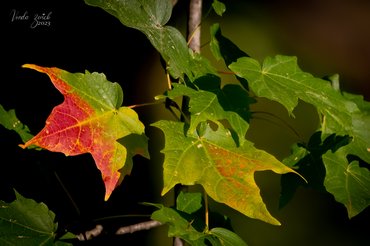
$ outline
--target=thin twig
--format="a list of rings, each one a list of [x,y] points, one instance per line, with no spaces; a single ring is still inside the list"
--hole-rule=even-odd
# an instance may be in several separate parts
[[[80,215],[81,214],[79,209],[77,205],[71,195],[67,189],[64,185],[56,171],[54,171],[54,174],[57,180],[68,197],[76,211],[76,213],[77,213],[79,217]]]
[[[138,104],[136,104],[128,106],[128,108],[132,108],[131,109],[140,107],[149,106],[155,105],[157,104],[164,103],[161,101],[155,101],[157,102],[153,102]]]
[[[302,141],[302,138],[300,134],[295,130],[293,126],[292,126],[287,122],[277,116],[272,113],[263,111],[256,111],[252,112],[253,115],[258,114],[263,114],[268,115],[278,120],[285,126],[301,141]],[[265,118],[253,116],[253,119],[259,119],[268,121],[272,123],[277,124],[277,123],[271,120]]]
[[[115,219],[128,218],[137,218],[141,217],[142,218],[144,217],[149,218],[150,216],[150,214],[126,214],[122,215],[118,215],[102,217],[92,220],[95,222],[109,220]]]

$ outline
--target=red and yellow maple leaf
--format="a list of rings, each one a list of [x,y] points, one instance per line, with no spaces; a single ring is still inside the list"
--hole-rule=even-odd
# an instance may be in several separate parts
[[[54,108],[46,121],[46,125],[38,134],[23,145],[19,145],[23,148],[33,145],[55,152],[61,152],[68,156],[90,153],[93,157],[97,167],[101,172],[106,189],[105,200],[109,198],[114,189],[119,183],[123,176],[130,173],[132,164],[128,157],[138,154],[148,157],[146,136],[144,134],[144,126],[140,121],[135,111],[127,107],[121,107],[123,99],[123,93],[119,84],[109,82],[106,78],[104,74],[96,73],[72,73],[56,68],[48,68],[30,64],[25,64],[23,67],[34,69],[40,72],[47,74],[56,88],[64,95],[64,102]],[[116,141],[130,135],[136,136],[139,139],[144,139],[144,141],[138,141],[134,148],[128,148]]]

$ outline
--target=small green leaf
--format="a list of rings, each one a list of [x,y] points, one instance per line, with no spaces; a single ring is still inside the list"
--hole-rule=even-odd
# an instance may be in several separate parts
[[[2,242],[6,245],[53,245],[55,238],[56,240],[57,223],[54,222],[55,214],[47,208],[47,206],[43,203],[36,203],[34,200],[25,198],[15,191],[16,196],[16,200],[11,203],[0,201],[0,242]]]
[[[220,124],[221,120],[227,120],[231,130],[230,134],[236,133],[235,141],[242,146],[245,140],[245,135],[249,126],[248,121],[250,117],[249,106],[251,101],[246,91],[242,89],[239,85],[227,85],[220,89],[214,89],[212,92],[203,90],[195,90],[180,84],[175,84],[173,89],[166,94],[172,99],[181,96],[186,96],[190,97],[189,108],[191,115],[191,119],[190,126],[188,131],[191,133],[195,131],[200,123],[209,120],[214,122]]]
[[[12,109],[8,111],[5,110],[1,104],[0,107],[0,125],[3,125],[6,129],[11,130],[13,130],[18,133],[24,143],[31,139],[33,136],[30,132],[29,128],[20,121],[17,117],[14,109]]]
[[[287,157],[282,161],[285,165],[289,167],[294,168],[295,165],[309,153],[305,148],[296,144],[292,146],[292,151],[291,155]]]
[[[191,222],[188,221],[179,214],[179,212],[171,208],[163,207],[165,206],[158,204],[160,205],[155,205],[160,209],[153,213],[151,217],[152,219],[169,225],[168,236],[171,237],[179,237],[187,242],[192,245],[201,246],[205,245],[204,240],[207,235],[201,232],[199,232],[192,226]]]
[[[216,227],[218,228],[214,228],[209,231],[210,234],[216,236],[219,240],[222,246],[247,246],[247,244],[235,233],[231,231],[224,228]]]
[[[217,0],[213,0],[212,6],[215,12],[220,16],[222,16],[222,14],[226,11],[226,7],[225,4]]]
[[[202,202],[201,204],[202,198],[202,194],[200,193],[180,192],[180,193],[177,198],[176,207],[177,205],[177,210],[182,211],[189,214],[193,213],[200,209],[202,206]]]
[[[344,204],[347,209],[349,218],[354,217],[370,205],[370,171],[366,168],[360,167],[358,161],[353,161],[349,164],[347,158],[348,146],[346,146],[333,153],[329,151],[323,156],[323,160],[326,170],[326,175],[324,184],[328,192],[334,195],[336,201]]]

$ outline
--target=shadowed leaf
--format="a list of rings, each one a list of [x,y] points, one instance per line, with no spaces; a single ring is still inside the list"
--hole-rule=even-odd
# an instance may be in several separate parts
[[[347,145],[334,153],[328,151],[323,157],[327,175],[324,182],[327,191],[334,195],[336,201],[344,204],[347,209],[349,218],[354,217],[370,205],[370,171],[364,167],[360,167],[358,161],[353,161],[349,163],[346,157],[347,153]]]
[[[135,0],[109,1],[101,0],[84,0],[87,4],[101,8],[120,20],[122,24],[128,27],[134,28],[143,32],[151,43],[158,51],[166,62],[170,73],[175,78],[183,78],[185,73],[191,81],[200,76],[208,73],[215,74],[215,70],[208,61],[198,54],[193,53],[188,47],[185,39],[181,33],[175,28],[167,25],[165,25],[171,16],[172,10],[172,6],[171,1],[167,0],[157,1],[141,0],[143,1]]]
[[[13,130],[18,133],[18,134],[21,138],[23,142],[25,142],[32,138],[33,136],[30,132],[29,128],[20,121],[17,117],[14,109],[12,109],[8,111],[5,110],[1,104],[0,106],[0,124],[4,126],[5,128],[9,130]]]
[[[16,192],[16,200],[10,203],[6,203],[0,200],[0,245],[54,245],[56,238],[57,224],[55,221],[55,214],[47,208],[47,206],[43,203],[38,203],[31,199],[24,198],[23,196]],[[58,241],[58,245],[70,245],[70,244],[60,241]],[[69,232],[68,235],[72,235]]]

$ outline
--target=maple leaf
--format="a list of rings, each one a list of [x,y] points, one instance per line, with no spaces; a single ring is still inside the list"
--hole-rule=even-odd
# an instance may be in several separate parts
[[[172,99],[181,96],[190,96],[189,109],[191,116],[190,124],[188,132],[193,132],[201,122],[209,120],[220,124],[221,120],[227,120],[230,125],[232,130],[237,134],[236,142],[242,145],[245,140],[245,136],[249,126],[248,121],[250,117],[249,106],[251,100],[243,89],[238,85],[226,85],[222,88],[216,88],[210,91],[202,90],[196,90],[181,84],[173,84],[173,89],[167,92],[168,97]]]
[[[337,91],[331,86],[329,82],[302,71],[298,66],[296,57],[278,55],[274,57],[267,57],[262,64],[250,57],[244,57],[240,58],[228,67],[239,76],[247,80],[250,87],[258,97],[264,97],[279,102],[292,114],[293,110],[297,105],[300,99],[315,106],[322,115],[326,117],[322,125],[322,130],[323,134],[329,134],[333,133],[346,135],[352,132],[352,114],[359,110],[352,101],[346,99]]]
[[[58,225],[55,221],[55,214],[43,203],[38,203],[31,199],[24,197],[15,190],[15,195],[16,199],[10,203],[5,202],[0,200],[0,240],[2,245],[71,245],[59,239],[73,239],[75,236],[69,232],[65,234],[61,237],[57,236]]]
[[[324,184],[328,192],[334,195],[335,200],[343,204],[346,208],[348,213],[348,217],[351,218],[357,215],[370,205],[370,173],[368,169],[360,165],[359,161],[356,160],[352,161],[348,161],[347,157],[349,145],[339,149],[339,150],[334,153],[329,151],[323,156],[323,160],[327,174],[324,181]]]
[[[244,144],[238,147],[232,137],[230,131],[219,125],[217,130],[213,131],[208,124],[204,130],[204,134],[200,137],[193,133],[184,134],[184,123],[168,121],[159,121],[152,125],[159,128],[165,133],[165,148],[161,151],[165,154],[164,167],[164,187],[162,192],[162,196],[179,183],[187,185],[201,184],[204,188],[209,196],[215,200],[224,203],[249,217],[258,219],[276,225],[280,225],[280,222],[270,215],[260,195],[260,191],[254,179],[254,172],[259,171],[270,170],[280,174],[291,172],[296,173],[294,171],[280,162],[273,156],[262,150],[256,149],[251,142],[245,140]]]
[[[30,64],[26,64],[22,67],[33,69],[48,75],[54,85],[64,96],[64,102],[54,108],[46,121],[45,127],[35,136],[20,147],[25,148],[35,145],[53,152],[61,152],[68,156],[72,156],[87,153],[91,153],[97,167],[101,172],[106,189],[105,196],[105,200],[107,200],[121,179],[120,169],[123,176],[130,173],[132,165],[130,159],[136,153],[148,158],[147,146],[147,141],[144,132],[144,126],[140,121],[135,111],[127,107],[121,107],[123,99],[123,93],[121,88],[118,83],[112,83],[107,80],[104,74],[98,73],[72,73],[56,68],[48,68]],[[138,139],[139,146],[133,145],[135,149],[129,148],[116,141],[128,136],[133,136],[133,138]],[[127,162],[130,168],[124,168]]]

